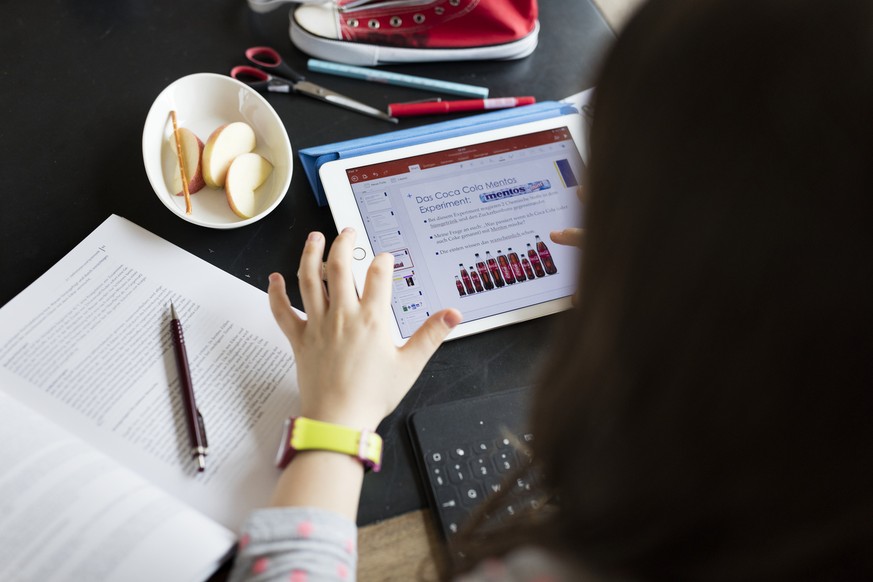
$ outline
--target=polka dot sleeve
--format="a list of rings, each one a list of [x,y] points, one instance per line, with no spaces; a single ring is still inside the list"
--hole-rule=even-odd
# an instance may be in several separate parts
[[[231,582],[254,581],[312,582],[331,581],[351,582],[355,579],[357,556],[357,529],[353,522],[335,512],[314,508],[293,507],[261,509],[254,511],[243,526],[236,559],[230,578]]]

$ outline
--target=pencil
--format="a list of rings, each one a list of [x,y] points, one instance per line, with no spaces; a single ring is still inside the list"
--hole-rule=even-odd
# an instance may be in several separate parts
[[[315,59],[308,59],[307,64],[308,69],[312,71],[368,81],[408,87],[464,96],[484,98],[488,96],[489,88],[415,76],[411,75],[395,73],[379,69],[354,66]]]
[[[184,161],[177,123],[175,110],[171,110],[170,114],[172,119],[173,130],[176,148],[180,169],[184,197],[186,208],[186,214],[189,215],[192,213],[192,208],[187,178],[184,167]]]

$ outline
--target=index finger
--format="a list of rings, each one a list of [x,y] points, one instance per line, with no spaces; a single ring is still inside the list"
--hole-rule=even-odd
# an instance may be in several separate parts
[[[580,228],[566,228],[561,231],[554,231],[550,232],[550,237],[552,241],[558,244],[579,247],[577,248],[582,248],[584,237],[584,231]]]

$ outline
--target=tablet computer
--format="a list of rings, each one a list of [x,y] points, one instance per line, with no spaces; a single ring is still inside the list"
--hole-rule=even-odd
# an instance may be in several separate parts
[[[357,233],[352,270],[357,290],[362,291],[367,270],[376,253],[388,252],[394,256],[392,308],[395,322],[395,342],[401,346],[429,315],[449,306],[462,311],[465,320],[450,333],[450,339],[550,314],[568,308],[577,283],[580,250],[551,243],[548,232],[581,225],[582,213],[577,194],[586,157],[582,118],[578,115],[568,115],[330,162],[318,170],[337,229],[353,226]]]

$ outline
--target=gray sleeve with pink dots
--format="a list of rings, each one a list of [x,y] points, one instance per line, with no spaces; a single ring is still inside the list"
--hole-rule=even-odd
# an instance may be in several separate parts
[[[252,513],[242,528],[238,552],[230,578],[230,582],[281,580],[286,582],[355,581],[357,553],[356,541],[357,531],[356,524],[345,517],[331,511],[308,507],[258,509]]]

